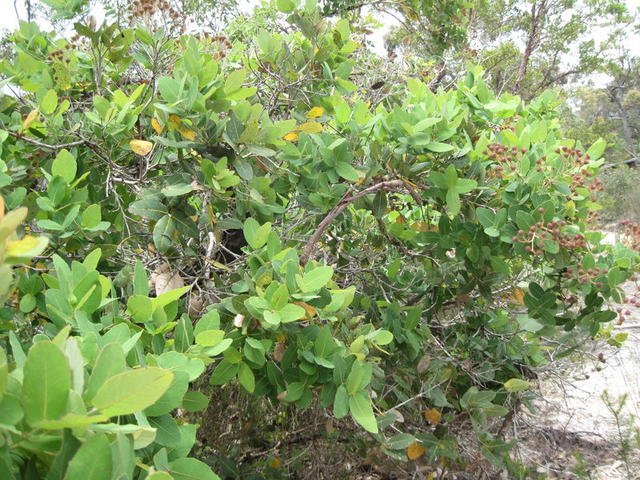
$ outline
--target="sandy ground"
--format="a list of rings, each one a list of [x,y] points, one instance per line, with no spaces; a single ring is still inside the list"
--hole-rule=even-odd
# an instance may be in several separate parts
[[[520,455],[538,466],[539,471],[548,475],[550,479],[566,479],[585,478],[595,480],[630,480],[640,479],[640,451],[636,448],[630,451],[626,462],[621,453],[621,439],[640,428],[640,309],[625,304],[630,313],[623,325],[616,325],[613,334],[624,333],[629,335],[621,348],[613,347],[603,342],[593,347],[591,360],[570,365],[560,378],[546,378],[541,385],[542,399],[537,402],[538,414],[522,417],[516,424],[524,440],[520,448]],[[618,417],[619,423],[605,399],[615,408],[626,394],[626,399]],[[578,475],[579,465],[575,453],[579,451],[583,461],[582,476]],[[628,294],[637,292],[635,284],[629,283],[624,286]]]

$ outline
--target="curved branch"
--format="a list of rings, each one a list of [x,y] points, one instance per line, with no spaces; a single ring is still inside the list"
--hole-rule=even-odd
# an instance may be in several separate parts
[[[305,245],[300,260],[302,265],[306,264],[312,257],[315,246],[328,226],[352,203],[367,195],[378,191],[397,192],[403,190],[407,190],[417,203],[421,203],[421,198],[408,182],[399,179],[395,180],[385,181],[371,186],[349,197],[343,198],[327,215],[320,223]]]

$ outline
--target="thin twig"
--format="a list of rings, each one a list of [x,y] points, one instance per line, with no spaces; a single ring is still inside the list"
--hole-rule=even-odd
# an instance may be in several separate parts
[[[84,139],[72,142],[61,144],[53,145],[44,143],[34,139],[25,136],[15,132],[9,131],[8,133],[12,136],[19,140],[22,140],[28,143],[30,143],[39,147],[54,150],[59,150],[76,146],[86,143]]]

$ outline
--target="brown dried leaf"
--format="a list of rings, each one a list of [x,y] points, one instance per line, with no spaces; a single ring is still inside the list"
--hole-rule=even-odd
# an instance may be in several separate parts
[[[275,346],[274,351],[272,356],[274,361],[279,362],[277,363],[281,362],[283,357],[286,350],[286,344],[283,342],[277,342]]]
[[[424,416],[427,421],[433,425],[437,425],[440,423],[441,419],[441,413],[437,410],[433,408],[430,409],[424,412]]]
[[[524,298],[525,294],[523,290],[519,288],[515,288],[511,293],[510,297],[514,302],[519,304],[522,305],[524,304]]]
[[[409,460],[414,460],[424,455],[426,451],[426,448],[416,442],[413,443],[407,447],[407,456]]]
[[[233,322],[235,327],[238,328],[242,328],[242,327],[244,323],[245,316],[241,314],[236,314],[236,315]]]
[[[189,298],[187,309],[189,316],[194,317],[198,317],[204,305],[204,301],[202,297],[196,294],[192,294]]]
[[[425,354],[420,360],[416,368],[418,373],[420,374],[424,373],[427,369],[430,363],[430,356],[429,354]]]
[[[155,279],[155,287],[156,295],[160,295],[164,293],[185,286],[184,281],[178,272],[171,273],[167,272],[165,273],[159,273]]]

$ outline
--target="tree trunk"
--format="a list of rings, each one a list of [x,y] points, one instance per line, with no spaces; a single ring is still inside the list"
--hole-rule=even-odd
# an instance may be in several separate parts
[[[623,88],[619,86],[614,86],[609,88],[609,96],[611,100],[615,105],[621,120],[622,126],[622,134],[625,141],[628,147],[632,152],[636,152],[635,144],[632,132],[627,114],[622,104],[617,92]]]
[[[544,20],[544,16],[546,13],[546,0],[536,1],[533,2],[531,9],[531,21],[527,37],[525,49],[519,65],[518,74],[515,83],[515,89],[516,93],[520,93],[521,86],[527,71],[531,57],[537,46],[541,24]]]

